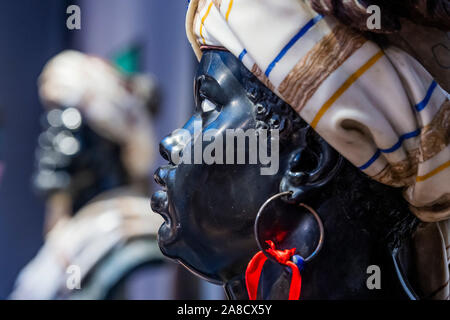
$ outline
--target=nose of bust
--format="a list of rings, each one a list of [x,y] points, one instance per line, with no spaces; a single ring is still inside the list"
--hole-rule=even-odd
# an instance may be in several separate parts
[[[182,134],[178,133],[179,130],[173,132],[169,135],[162,139],[159,145],[160,152],[161,156],[171,164],[178,164],[183,150],[186,145],[186,137]]]
[[[169,135],[162,139],[159,145],[159,151],[162,157],[166,160],[170,162],[171,162],[170,156],[173,142],[171,138],[170,140],[171,135]]]

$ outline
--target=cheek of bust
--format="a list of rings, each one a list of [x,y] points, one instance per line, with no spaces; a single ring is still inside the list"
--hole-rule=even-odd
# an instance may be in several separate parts
[[[244,166],[237,166],[212,166],[207,169],[208,174],[198,191],[193,194],[193,200],[191,204],[196,207],[194,211],[197,217],[197,222],[200,226],[218,234],[233,232],[238,232],[246,229],[252,222],[256,216],[259,190],[255,187],[258,183],[257,176],[250,178],[248,174],[244,174]],[[252,180],[254,183],[246,183],[245,180]]]
[[[175,189],[184,190],[183,198],[188,199],[179,203],[185,207],[177,209],[184,216],[181,222],[185,228],[188,223],[190,229],[197,228],[199,232],[206,232],[215,236],[228,235],[236,232],[240,233],[251,232],[257,211],[264,198],[269,196],[271,191],[265,189],[271,184],[268,178],[260,175],[260,167],[256,165],[188,165],[179,167]]]

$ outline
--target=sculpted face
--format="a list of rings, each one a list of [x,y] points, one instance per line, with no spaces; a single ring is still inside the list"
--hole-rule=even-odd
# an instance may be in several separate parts
[[[161,141],[160,152],[169,164],[156,170],[155,179],[165,190],[155,193],[152,199],[152,209],[164,216],[166,221],[159,231],[159,243],[164,254],[178,260],[193,271],[211,281],[222,282],[231,274],[242,273],[242,266],[238,262],[244,260],[248,261],[257,249],[253,234],[253,225],[259,206],[271,195],[277,193],[282,174],[286,166],[288,150],[281,150],[279,169],[275,175],[261,175],[262,164],[225,164],[184,164],[174,165],[174,154],[186,148],[191,148],[194,155],[194,137],[188,141],[176,131]],[[245,77],[243,73],[248,72],[232,54],[220,51],[206,51],[199,66],[195,81],[196,110],[183,128],[187,130],[194,136],[194,124],[202,119],[202,133],[215,128],[214,138],[226,140],[225,135],[226,129],[256,129],[258,124],[257,116],[258,108],[249,98],[243,83]],[[248,157],[248,143],[245,151]]]
[[[315,250],[319,237],[318,226],[312,215],[289,202],[304,202],[317,211],[323,222],[325,230],[325,241],[322,250],[303,272],[302,298],[309,299],[367,298],[380,293],[366,289],[367,267],[373,264],[381,265],[385,259],[378,249],[379,236],[369,230],[372,215],[364,216],[367,207],[378,215],[386,210],[381,202],[368,204],[365,197],[375,190],[384,197],[399,198],[396,192],[387,193],[384,188],[366,178],[354,167],[344,160],[322,139],[287,105],[261,84],[231,53],[215,50],[204,51],[195,80],[196,109],[182,129],[177,129],[160,142],[160,153],[169,163],[156,171],[155,180],[163,188],[152,196],[152,209],[166,219],[159,231],[159,245],[165,255],[179,262],[196,274],[209,281],[226,285],[231,297],[246,298],[242,278],[248,263],[258,249],[254,233],[255,218],[260,207],[267,199],[281,191],[293,191],[294,201],[278,200],[268,207],[261,219],[260,240],[274,240],[279,250],[296,247],[299,254],[306,257]],[[244,145],[245,160],[243,164],[214,164],[180,161],[187,154],[194,158],[197,146],[204,151],[214,141],[226,141],[227,130],[256,130],[252,134],[260,136],[260,128],[269,128],[273,139],[275,128],[279,130],[278,140],[271,139],[270,150],[275,140],[279,143],[278,161],[273,174],[263,175],[261,169],[269,166],[260,162],[251,165],[248,158],[253,154],[249,143]],[[281,276],[285,269],[274,263],[269,263],[268,279],[264,298],[272,297],[285,298],[289,279]],[[226,153],[228,146],[225,142],[214,154]],[[395,291],[389,285],[383,284],[388,295]],[[211,131],[213,140],[204,139]],[[231,148],[239,152],[239,145],[235,144]],[[238,283],[239,290],[229,289]],[[360,218],[369,222],[360,225]],[[390,279],[387,270],[383,279]],[[197,143],[202,135],[201,144]]]

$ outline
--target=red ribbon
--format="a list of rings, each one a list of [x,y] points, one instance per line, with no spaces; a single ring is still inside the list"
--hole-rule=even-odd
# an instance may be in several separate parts
[[[267,251],[270,255],[274,257],[278,263],[290,267],[292,271],[292,275],[289,293],[289,300],[297,300],[300,298],[301,286],[301,274],[296,264],[291,261],[292,256],[295,254],[296,248],[288,250],[276,250],[273,242],[269,240],[265,242],[271,247]],[[264,264],[266,262],[267,258],[261,250],[252,258],[248,265],[245,275],[247,290],[250,300],[256,300],[257,296],[258,285]]]

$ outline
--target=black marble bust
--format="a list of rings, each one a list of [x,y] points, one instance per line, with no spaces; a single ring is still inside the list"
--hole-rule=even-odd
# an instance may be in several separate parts
[[[415,298],[414,283],[408,280],[414,272],[408,249],[409,238],[418,224],[417,219],[410,213],[400,191],[371,180],[343,158],[304,122],[291,107],[280,99],[245,68],[243,64],[229,52],[217,50],[206,50],[203,55],[195,79],[194,92],[197,108],[183,129],[193,134],[190,140],[180,136],[180,131],[176,130],[160,142],[160,153],[168,161],[168,165],[157,169],[154,179],[164,188],[152,196],[152,209],[164,216],[165,222],[159,230],[159,245],[165,255],[176,260],[200,277],[224,286],[230,299],[247,299],[244,277],[247,264],[259,249],[253,232],[256,214],[263,203],[272,196],[282,191],[291,191],[293,195],[273,201],[260,218],[260,240],[273,240],[279,249],[289,249],[295,247],[300,255],[307,256],[313,251],[319,238],[319,230],[315,219],[298,203],[304,203],[316,210],[323,222],[325,238],[321,252],[307,265],[302,273],[303,281],[301,299],[360,299]],[[191,149],[194,154],[194,122],[201,119],[203,133],[215,128],[215,139],[222,139],[227,129],[266,129],[279,131],[279,169],[274,175],[260,175],[262,164],[191,164],[175,161],[174,156]],[[272,262],[266,262],[257,297],[263,299],[287,299],[290,275],[287,268]],[[370,290],[366,283],[369,276],[367,270],[370,265],[378,265],[382,271],[381,290]]]

